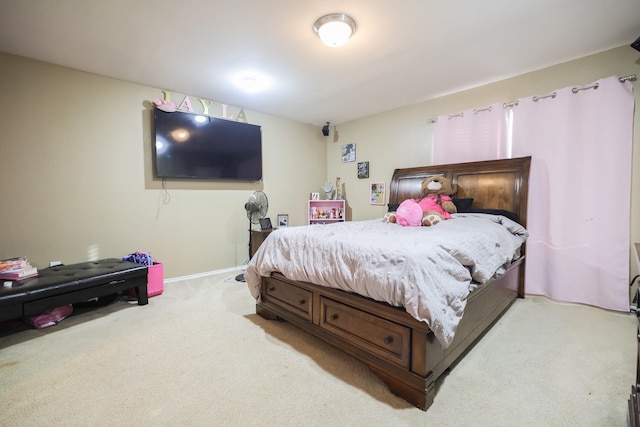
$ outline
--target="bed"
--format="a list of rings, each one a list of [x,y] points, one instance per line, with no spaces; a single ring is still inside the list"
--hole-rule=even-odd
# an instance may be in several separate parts
[[[337,224],[294,227],[300,230],[274,231],[253,256],[245,272],[245,278],[252,294],[256,299],[256,313],[265,318],[285,320],[360,360],[396,394],[422,410],[427,410],[433,402],[437,379],[484,334],[518,297],[524,297],[524,285],[526,221],[530,156],[522,158],[396,169],[389,186],[389,205],[396,205],[419,194],[422,179],[437,174],[447,176],[458,188],[455,198],[461,201],[473,199],[471,213],[459,213],[450,220],[432,227],[405,227],[376,220]],[[458,248],[433,257],[439,262],[435,268],[453,272],[454,279],[422,272],[422,266],[407,267],[412,259],[394,258],[392,264],[397,264],[398,273],[388,266],[371,276],[364,274],[379,262],[363,248],[359,251],[368,254],[361,266],[346,266],[353,273],[344,277],[315,275],[319,260],[308,255],[314,250],[304,236],[302,246],[292,246],[301,238],[286,240],[286,234],[298,235],[304,231],[313,234],[327,231],[333,234],[323,240],[338,240],[352,227],[357,228],[371,225],[381,237],[390,231],[400,234],[400,229],[413,228],[415,232],[430,233],[428,240],[434,241],[433,251],[444,245],[434,236],[466,221],[488,221],[492,227],[506,227],[511,234],[523,239],[510,241],[516,250],[501,262],[498,269],[485,271],[481,260],[476,261],[463,254],[462,270],[445,260],[452,253],[459,254]],[[350,257],[346,247],[357,244],[353,239],[344,239],[328,258],[326,248],[320,251],[327,265],[337,264]],[[454,293],[445,295],[448,306],[428,304],[441,298],[430,291],[422,292],[428,297],[418,300],[413,289],[443,289]],[[298,272],[286,264],[274,264],[273,259],[294,258],[312,260]],[[369,282],[381,280],[394,290],[382,296],[369,288]],[[440,320],[441,311],[459,315],[452,326]],[[292,250],[278,255],[279,245]],[[501,241],[491,247],[509,246]],[[492,256],[501,252],[496,249],[487,252]],[[420,268],[420,273],[416,275],[412,270]],[[369,268],[359,268],[370,262]]]

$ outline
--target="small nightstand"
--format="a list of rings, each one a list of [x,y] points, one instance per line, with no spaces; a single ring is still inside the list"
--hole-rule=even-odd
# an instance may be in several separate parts
[[[266,230],[250,230],[250,258],[252,258],[255,253],[263,242],[274,229],[268,229]]]

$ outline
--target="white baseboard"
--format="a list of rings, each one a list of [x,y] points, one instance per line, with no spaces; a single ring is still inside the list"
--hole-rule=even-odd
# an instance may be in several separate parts
[[[211,271],[207,272],[197,273],[192,275],[176,277],[167,279],[164,279],[164,284],[169,283],[192,279],[196,279],[205,277],[215,275],[226,273],[231,273],[241,271],[243,271],[245,266],[240,266],[224,269]]]

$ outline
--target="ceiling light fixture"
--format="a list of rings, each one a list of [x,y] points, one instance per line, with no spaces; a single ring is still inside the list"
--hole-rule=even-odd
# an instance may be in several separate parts
[[[256,93],[261,92],[269,88],[272,84],[270,79],[260,73],[253,71],[247,71],[235,75],[233,78],[234,83],[240,88],[244,91],[248,93]]]
[[[354,19],[347,15],[342,13],[333,13],[321,17],[316,20],[313,26],[314,31],[319,37],[324,44],[330,47],[338,47],[343,45],[347,42],[351,35],[355,33],[357,27]]]

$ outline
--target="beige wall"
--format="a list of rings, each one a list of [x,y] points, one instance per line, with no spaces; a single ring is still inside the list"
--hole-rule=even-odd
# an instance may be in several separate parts
[[[45,267],[51,259],[70,263],[105,257],[118,257],[135,250],[149,251],[165,264],[165,275],[169,278],[240,266],[246,259],[248,232],[243,204],[254,189],[264,189],[270,200],[269,216],[274,220],[278,213],[289,213],[291,226],[306,224],[306,201],[310,191],[319,191],[323,181],[341,177],[353,220],[382,217],[386,208],[369,205],[369,181],[389,181],[394,168],[431,164],[432,118],[522,97],[544,94],[558,88],[584,84],[611,75],[640,74],[640,54],[627,46],[451,95],[340,125],[325,139],[319,128],[245,110],[249,122],[263,126],[264,182],[258,185],[169,181],[168,186],[169,203],[164,204],[160,181],[153,179],[151,169],[150,101],[163,95],[160,89],[133,84],[0,53],[0,90],[3,95],[0,111],[2,134],[0,141],[0,180],[6,200],[0,214],[3,227],[0,243],[0,258],[25,254],[39,267]],[[637,127],[634,136],[632,220],[631,241],[640,241],[640,138]],[[355,142],[358,161],[370,161],[370,179],[357,180],[356,163],[341,163],[341,145]],[[640,123],[637,108],[635,122]],[[639,97],[636,83],[636,103]]]
[[[640,78],[640,53],[626,45],[612,50],[501,81],[348,123],[338,127],[338,142],[332,133],[327,139],[327,174],[331,177],[339,176],[347,189],[348,203],[352,208],[354,220],[370,219],[384,216],[385,207],[369,206],[368,181],[390,181],[394,168],[426,165],[431,164],[431,150],[433,127],[428,120],[444,114],[453,114],[472,108],[481,108],[496,102],[510,102],[523,97],[546,94],[558,88],[587,84],[603,77],[635,74]],[[634,89],[636,101],[633,164],[631,242],[640,242],[640,135],[640,83],[636,82]],[[341,144],[355,143],[357,156],[356,163],[342,163],[340,158]],[[370,179],[357,179],[356,165],[357,161],[370,161]],[[630,265],[633,275],[638,271],[634,257]],[[615,201],[612,206],[612,219],[615,220]]]
[[[306,222],[306,202],[308,195],[325,177],[326,158],[325,141],[317,127],[245,110],[248,122],[262,126],[264,178],[261,184],[246,184],[168,181],[166,194],[162,191],[161,182],[152,177],[150,101],[163,95],[161,89],[138,85],[0,53],[0,130],[0,179],[4,201],[0,214],[2,233],[0,240],[0,257],[27,256],[39,268],[47,267],[49,261],[59,260],[67,264],[106,257],[119,257],[136,250],[148,251],[165,264],[165,276],[169,278],[228,268],[243,264],[248,256],[248,221],[243,206],[254,189],[264,190],[270,201],[269,215],[274,221],[277,213],[289,213],[291,225],[300,225]],[[215,104],[209,113],[214,116],[221,114],[220,104]],[[231,114],[239,112],[238,107],[229,107]],[[194,111],[199,103],[193,93]]]

